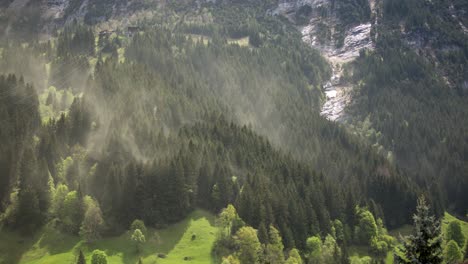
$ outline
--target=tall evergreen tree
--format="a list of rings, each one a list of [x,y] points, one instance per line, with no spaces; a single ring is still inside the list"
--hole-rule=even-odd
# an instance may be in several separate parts
[[[403,256],[396,255],[396,263],[421,264],[437,264],[442,263],[443,259],[442,254],[442,241],[440,224],[433,215],[430,215],[429,208],[424,197],[420,197],[417,204],[416,213],[413,217],[414,221],[414,234],[407,237],[403,242],[403,246],[402,251],[405,255]]]

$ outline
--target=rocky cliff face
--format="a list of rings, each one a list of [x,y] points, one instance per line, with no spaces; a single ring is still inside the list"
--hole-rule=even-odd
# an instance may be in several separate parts
[[[298,24],[298,14],[303,15],[303,10],[309,10],[306,14],[305,24],[297,26],[302,34],[304,42],[317,49],[328,59],[332,66],[333,72],[331,79],[324,83],[323,88],[325,96],[325,101],[322,107],[321,115],[332,121],[340,121],[346,118],[345,107],[349,104],[352,99],[351,97],[352,85],[344,82],[342,79],[342,66],[358,57],[361,50],[374,48],[374,44],[371,38],[371,30],[372,26],[370,22],[363,23],[355,25],[349,25],[344,29],[344,33],[338,34],[338,30],[343,31],[343,26],[332,5],[332,0],[300,0],[292,1],[281,1],[273,12],[273,14],[285,16],[294,23]],[[373,10],[376,2],[373,0],[369,4]],[[341,41],[339,38],[345,38]]]

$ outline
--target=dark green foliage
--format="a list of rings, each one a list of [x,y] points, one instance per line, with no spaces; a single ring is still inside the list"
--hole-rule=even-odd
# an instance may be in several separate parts
[[[434,216],[429,215],[429,208],[423,196],[418,201],[417,210],[414,216],[414,234],[406,238],[403,242],[403,250],[404,256],[396,256],[397,263],[432,263],[437,264],[443,262],[442,253],[442,241],[440,223],[436,220]]]
[[[41,190],[47,190],[48,171],[63,196],[56,199],[56,207],[49,216],[65,231],[76,234],[83,220],[85,195],[91,195],[99,204],[110,231],[127,230],[134,219],[141,219],[150,227],[162,227],[182,219],[198,206],[216,212],[232,203],[247,224],[258,230],[257,235],[261,243],[278,245],[270,250],[272,256],[280,254],[283,245],[270,241],[268,227],[276,226],[285,248],[305,248],[306,239],[313,235],[325,237],[335,231],[336,239],[329,235],[328,260],[338,262],[347,258],[338,249],[351,240],[352,229],[360,222],[353,212],[357,205],[367,205],[373,214],[382,218],[393,228],[407,222],[418,190],[407,176],[360,139],[352,135],[344,128],[320,117],[321,86],[332,74],[329,65],[319,54],[302,43],[300,33],[279,17],[264,16],[272,1],[206,4],[203,10],[191,11],[191,1],[172,1],[167,7],[182,10],[174,24],[160,24],[162,20],[148,21],[141,33],[128,40],[118,31],[107,39],[101,39],[98,49],[94,48],[94,36],[91,28],[74,24],[58,34],[57,45],[37,45],[32,51],[44,49],[39,59],[51,62],[51,83],[59,89],[71,88],[77,96],[71,106],[58,102],[54,93],[47,94],[46,105],[61,105],[53,108],[68,111],[40,126],[37,99],[18,108],[7,101],[19,102],[10,97],[0,108],[0,114],[8,129],[0,131],[7,144],[0,147],[7,159],[0,158],[0,170],[10,172],[31,161],[26,167],[33,168]],[[16,175],[9,175],[1,194],[5,201],[18,188],[19,210],[33,215],[19,216],[45,219],[45,192],[22,186]],[[90,2],[90,11],[84,20],[94,23],[119,6],[111,1]],[[353,6],[353,13],[349,23],[367,22],[366,3],[359,1],[343,1],[339,4]],[[416,78],[422,74],[417,61],[407,72],[395,67],[399,78]],[[208,12],[215,22],[199,23],[184,22],[198,16],[198,12]],[[246,225],[237,217],[230,225],[229,237],[237,233]],[[229,44],[231,39],[249,36],[249,47]],[[235,240],[231,238],[218,241],[219,248],[236,248]],[[209,42],[196,41],[187,33],[203,35]],[[116,53],[119,47],[125,47],[125,58]],[[98,60],[91,75],[91,70],[93,58]],[[69,8],[76,8],[80,1],[73,1]],[[365,78],[365,74],[357,70],[356,77]],[[323,31],[324,37],[329,38],[331,32]],[[18,135],[10,132],[20,126]],[[248,258],[256,258],[256,250]],[[24,145],[32,146],[26,152]],[[19,113],[31,109],[27,114]]]
[[[40,123],[40,117],[37,108],[39,104],[36,93],[33,87],[24,83],[23,78],[17,79],[15,75],[0,76],[0,120],[2,120],[2,129],[0,129],[0,156],[2,157],[0,161],[0,203],[7,204],[4,202],[12,202],[12,206],[18,208],[11,208],[12,215],[7,215],[5,221],[9,224],[19,228],[28,233],[32,232],[43,223],[50,201],[47,185],[48,180],[47,173],[42,158],[38,157],[33,146],[33,136],[39,127]],[[13,188],[17,188],[17,203],[7,200],[10,196],[10,192],[16,192]]]
[[[363,84],[358,91],[359,95],[354,106],[350,109],[362,122],[368,117],[374,129],[382,134],[381,139],[373,139],[393,153],[397,163],[417,182],[428,187],[433,195],[431,201],[435,206],[436,214],[441,215],[445,206],[444,201],[448,200],[450,204],[460,213],[464,213],[466,206],[459,202],[468,199],[466,192],[462,191],[468,187],[468,181],[465,176],[468,172],[463,159],[466,142],[464,138],[468,123],[464,117],[467,113],[466,102],[467,97],[459,95],[445,85],[441,79],[436,77],[438,72],[429,62],[408,48],[394,35],[381,35],[378,45],[378,50],[368,55],[361,56],[354,64],[355,71],[353,77],[355,81],[361,80]],[[448,159],[446,153],[451,153],[452,158]],[[379,188],[375,191],[386,191]]]
[[[457,244],[459,248],[463,248],[465,244],[465,238],[461,228],[460,222],[456,220],[453,220],[455,221],[450,222],[445,233],[445,237],[446,241],[449,241],[454,240]]]
[[[370,8],[369,1],[365,0],[334,0],[333,3],[336,6],[338,15],[342,23],[346,25],[350,25],[362,23],[366,22],[370,20],[371,11]]]
[[[299,8],[299,9],[295,14],[295,20],[297,24],[301,25],[305,24],[309,22],[310,16],[312,12],[312,7],[309,6],[309,5],[305,5]]]
[[[73,24],[73,25],[65,27],[58,37],[57,50],[57,55],[60,57],[65,57],[68,55],[85,55],[90,56],[94,55],[95,39],[94,34],[92,28],[86,27],[82,25],[78,24]]]
[[[85,13],[84,21],[86,24],[91,25],[107,20],[112,14],[112,12],[114,8],[118,8],[118,6],[114,6],[114,2],[119,3],[120,1],[107,0],[103,0],[101,1],[93,1],[88,7],[86,15]]]
[[[79,252],[78,258],[76,264],[86,264],[86,260],[82,251],[81,249]]]

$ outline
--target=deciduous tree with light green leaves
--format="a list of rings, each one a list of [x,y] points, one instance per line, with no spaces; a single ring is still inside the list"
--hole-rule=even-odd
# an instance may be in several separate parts
[[[456,220],[452,221],[451,221],[447,227],[446,233],[445,236],[446,241],[450,241],[452,240],[456,242],[459,248],[464,248],[465,240],[465,239],[464,235],[462,231],[460,222]]]
[[[356,207],[356,215],[358,218],[358,224],[355,228],[355,237],[357,242],[361,244],[367,245],[371,244],[372,239],[378,235],[377,225],[374,217],[370,211],[363,208]]]
[[[447,245],[444,252],[444,257],[447,264],[456,264],[462,261],[463,259],[463,255],[458,245],[454,240],[450,240],[447,244]]]
[[[230,204],[225,208],[224,208],[220,214],[218,219],[218,223],[220,226],[222,230],[222,235],[224,236],[228,236],[231,234],[231,230],[233,222],[236,218],[237,217],[237,213],[235,207],[231,204]]]
[[[303,264],[302,259],[299,252],[296,248],[294,248],[290,250],[288,256],[289,254],[288,260],[287,258],[286,264]]]
[[[259,255],[261,251],[261,244],[257,236],[257,231],[251,227],[247,226],[239,229],[236,234],[235,239],[236,243],[239,248],[239,260],[243,263],[258,263],[259,259]]]
[[[144,234],[146,234],[147,229],[143,221],[138,219],[137,219],[133,221],[130,227],[130,230],[134,232],[136,229],[140,229],[140,231]]]
[[[222,264],[240,264],[240,260],[235,257],[231,255],[227,256],[229,257],[224,257],[222,261]]]
[[[311,263],[321,263],[322,261],[322,242],[320,238],[321,237],[314,236],[313,237],[309,237],[306,242],[306,256],[310,264]]]
[[[269,242],[266,246],[265,255],[265,260],[267,263],[274,264],[280,264],[284,263],[284,255],[283,251],[284,247],[281,236],[278,230],[272,225],[270,225],[269,232]]]
[[[323,263],[333,264],[338,263],[341,258],[341,250],[336,241],[330,234],[328,235],[327,235],[324,242],[322,246],[322,251]]]
[[[95,250],[92,252],[91,263],[92,264],[107,264],[107,256],[105,252],[100,250]]]
[[[137,253],[138,252],[140,251],[140,247],[142,243],[146,242],[145,236],[143,234],[140,229],[135,229],[131,237],[131,240],[135,242],[136,246]]]
[[[90,243],[100,238],[101,232],[104,226],[104,222],[101,210],[98,203],[87,196],[87,207],[85,215],[82,223],[80,229],[80,234],[86,241],[86,242]]]

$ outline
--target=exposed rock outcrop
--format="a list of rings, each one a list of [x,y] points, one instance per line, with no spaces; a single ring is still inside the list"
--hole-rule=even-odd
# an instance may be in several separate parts
[[[309,6],[312,11],[307,23],[298,27],[302,34],[304,42],[321,51],[322,55],[328,59],[332,66],[333,72],[331,79],[323,85],[323,89],[325,96],[325,101],[322,107],[321,115],[332,121],[341,121],[345,119],[345,109],[352,99],[351,97],[352,85],[342,80],[342,68],[343,64],[353,61],[360,54],[361,50],[368,49],[374,49],[374,44],[371,38],[372,23],[368,22],[348,27],[344,34],[344,40],[340,46],[335,36],[336,30],[340,21],[331,6],[332,2],[329,0],[291,0],[287,1],[281,1],[278,6],[272,13],[285,16],[293,22],[295,22],[296,13],[305,6]],[[370,0],[371,11],[375,12],[375,0]]]

